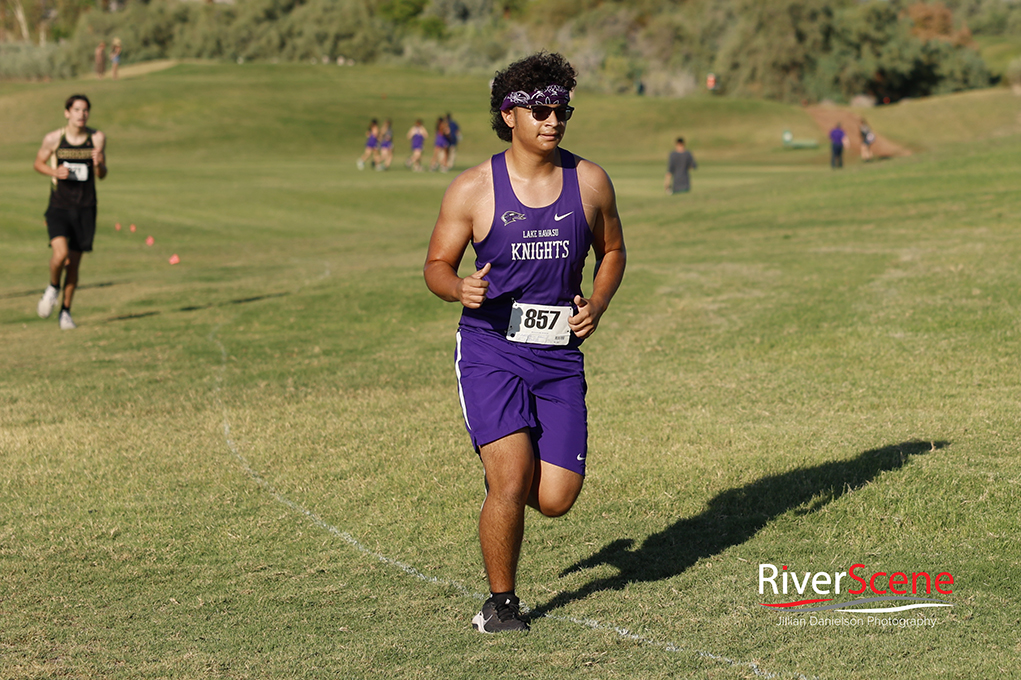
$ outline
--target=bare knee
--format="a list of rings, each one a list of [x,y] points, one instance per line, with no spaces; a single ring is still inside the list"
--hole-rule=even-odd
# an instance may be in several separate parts
[[[482,447],[481,456],[485,470],[488,485],[487,504],[491,502],[522,507],[528,498],[532,487],[535,464],[530,441],[527,430],[520,430],[514,433]]]
[[[52,251],[51,262],[64,266],[67,264],[69,251],[65,243],[61,241],[55,240],[51,243]]]
[[[568,513],[573,506],[575,498],[561,500],[555,503],[546,503],[540,502],[538,509],[540,513],[547,517],[552,518],[560,517]]]
[[[486,497],[486,504],[493,503],[504,505],[511,505],[520,507],[524,505],[528,497],[529,491],[529,485],[522,480],[512,480],[490,481]]]
[[[584,477],[578,473],[555,466],[543,461],[533,479],[533,485],[528,504],[546,517],[559,517],[565,515],[572,508],[580,493],[584,482]]]
[[[550,492],[540,488],[537,498],[533,498],[534,502],[529,504],[543,515],[551,518],[560,517],[566,514],[570,511],[578,497],[580,492],[580,484],[577,488],[569,489],[558,489],[557,492]]]

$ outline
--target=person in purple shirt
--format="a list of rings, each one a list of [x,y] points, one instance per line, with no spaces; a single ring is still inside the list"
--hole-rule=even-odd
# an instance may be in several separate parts
[[[393,155],[393,139],[392,120],[388,118],[384,122],[379,134],[379,153],[380,161],[375,170],[385,171],[389,169],[392,163]]]
[[[436,123],[433,153],[429,171],[434,172],[438,170],[446,173],[449,169],[447,162],[449,148],[450,144],[448,139],[449,127],[445,118],[439,117]]]
[[[848,138],[845,132],[842,128],[841,123],[837,122],[832,130],[830,131],[829,136],[831,143],[831,167],[835,169],[844,167],[842,158],[843,150],[848,146],[849,142]]]
[[[411,142],[411,154],[404,164],[414,171],[422,171],[421,159],[424,146],[424,141],[428,133],[426,128],[424,127],[422,119],[416,119],[415,123],[409,130],[406,136]]]
[[[365,133],[366,139],[365,148],[362,155],[356,162],[358,169],[363,170],[366,162],[371,158],[373,163],[373,167],[377,167],[381,161],[379,146],[379,127],[377,119],[372,119]]]
[[[624,276],[626,253],[613,185],[602,168],[559,147],[574,109],[568,103],[576,82],[575,70],[561,55],[542,52],[513,63],[495,76],[490,102],[493,129],[511,148],[460,174],[446,190],[430,242],[423,275],[430,290],[441,299],[463,305],[455,355],[460,400],[467,430],[484,467],[487,493],[479,519],[479,535],[491,596],[471,622],[479,632],[528,631],[515,590],[526,505],[551,518],[569,512],[582,488],[587,457],[586,385],[581,343],[593,334]],[[591,294],[582,294],[582,271],[590,247],[596,259]],[[460,278],[458,268],[469,242],[475,250],[475,273]]]

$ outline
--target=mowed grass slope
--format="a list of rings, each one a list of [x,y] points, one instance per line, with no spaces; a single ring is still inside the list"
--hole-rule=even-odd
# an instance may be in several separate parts
[[[458,309],[429,295],[419,273],[440,198],[452,175],[407,173],[399,163],[385,173],[355,170],[368,117],[393,117],[399,141],[413,120],[452,111],[465,130],[461,168],[503,148],[488,129],[486,82],[379,68],[185,65],[137,79],[88,84],[94,124],[109,133],[111,175],[101,186],[97,250],[85,259],[72,334],[33,313],[45,280],[45,181],[29,169],[42,134],[59,126],[69,83],[35,85],[0,95],[3,264],[0,270],[0,459],[0,621],[0,677],[329,677],[740,678],[753,676],[847,678],[1011,677],[1018,653],[1019,364],[1021,136],[980,134],[910,158],[829,172],[825,151],[783,152],[779,134],[813,135],[812,122],[798,109],[765,103],[707,99],[664,101],[579,95],[565,146],[607,167],[617,188],[630,251],[626,281],[587,350],[591,471],[577,508],[557,521],[530,516],[518,592],[539,615],[529,636],[483,638],[469,628],[485,587],[475,532],[483,476],[462,427],[451,360]],[[758,603],[798,599],[757,593],[760,562],[806,571],[951,572],[956,586],[934,628],[784,626]],[[701,165],[688,196],[662,195],[665,155],[677,134],[688,137]],[[935,99],[918,119],[960,126],[960,107]],[[996,91],[997,112],[1021,101]]]

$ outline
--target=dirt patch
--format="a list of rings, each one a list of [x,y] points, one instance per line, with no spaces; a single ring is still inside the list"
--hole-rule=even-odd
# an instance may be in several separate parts
[[[806,107],[806,111],[810,114],[818,127],[828,135],[838,121],[847,134],[849,142],[848,153],[859,156],[861,148],[861,136],[859,131],[862,117],[852,111],[832,106],[819,105]],[[873,130],[876,136],[872,149],[874,158],[890,158],[912,155],[910,150],[886,138],[878,132]]]
[[[182,62],[178,60],[168,59],[156,60],[121,66],[118,73],[118,78],[123,79],[143,76],[152,73],[168,69]],[[83,74],[82,79],[98,79],[95,73]],[[110,80],[110,73],[109,68],[102,79]]]

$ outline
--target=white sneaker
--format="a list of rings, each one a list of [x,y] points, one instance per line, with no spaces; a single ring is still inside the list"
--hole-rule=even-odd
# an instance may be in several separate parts
[[[57,301],[59,293],[59,289],[49,284],[38,303],[37,311],[40,318],[48,318]]]
[[[356,165],[359,171],[360,170],[364,170],[365,166],[365,164],[363,160],[359,159],[356,161]]]
[[[73,330],[77,327],[72,318],[69,311],[65,310],[61,310],[59,317],[59,326],[61,330]]]

